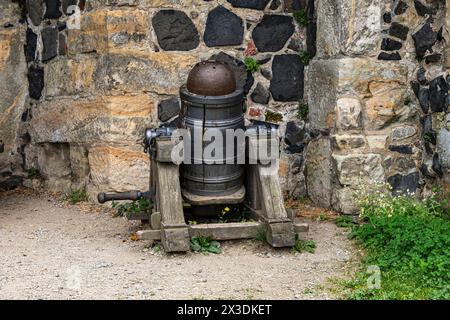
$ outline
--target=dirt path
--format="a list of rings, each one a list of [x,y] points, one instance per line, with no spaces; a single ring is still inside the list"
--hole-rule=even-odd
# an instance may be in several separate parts
[[[288,249],[274,250],[267,246],[253,241],[222,242],[223,253],[219,255],[205,255],[192,253],[175,255],[167,255],[161,252],[155,253],[146,241],[131,241],[130,236],[137,226],[121,218],[113,218],[107,213],[89,211],[84,213],[76,206],[67,206],[46,195],[35,196],[18,192],[12,192],[0,195],[0,299],[65,299],[69,298],[92,299],[203,299],[230,298],[255,299],[333,299],[324,287],[329,277],[341,277],[347,274],[355,253],[342,231],[331,222],[311,222],[308,237],[314,239],[317,245],[316,254],[305,253],[293,255]]]

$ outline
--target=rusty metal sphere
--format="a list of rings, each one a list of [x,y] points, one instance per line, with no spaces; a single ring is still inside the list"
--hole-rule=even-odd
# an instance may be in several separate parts
[[[236,89],[236,82],[233,71],[225,63],[212,60],[208,60],[196,64],[189,74],[187,81],[187,90],[192,93],[199,95],[212,96],[219,96],[233,93]]]

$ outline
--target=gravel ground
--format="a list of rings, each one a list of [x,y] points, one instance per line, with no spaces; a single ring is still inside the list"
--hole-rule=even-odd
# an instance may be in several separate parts
[[[306,237],[315,240],[317,248],[315,253],[292,254],[288,249],[273,249],[264,244],[253,241],[222,242],[223,253],[219,255],[206,255],[193,253],[169,255],[155,250],[147,241],[132,241],[132,234],[139,226],[120,218],[115,218],[97,206],[70,206],[48,195],[37,195],[22,190],[0,194],[0,299],[310,299],[334,299],[328,288],[330,284],[329,278],[345,277],[353,271],[356,252],[342,230],[329,221],[310,221],[310,230]]]

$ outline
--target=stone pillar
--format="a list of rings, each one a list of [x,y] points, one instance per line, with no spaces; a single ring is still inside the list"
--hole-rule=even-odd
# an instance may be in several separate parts
[[[311,129],[318,131],[318,138],[310,144],[307,157],[307,185],[310,198],[317,204],[350,214],[358,212],[352,195],[361,188],[377,182],[388,182],[395,193],[420,192],[427,181],[420,169],[427,160],[427,152],[434,161],[430,164],[431,176],[440,176],[439,167],[447,154],[444,150],[441,157],[433,155],[434,146],[427,148],[428,142],[423,140],[425,130],[421,124],[429,117],[431,141],[437,129],[431,129],[440,121],[431,121],[442,113],[441,89],[446,86],[441,79],[443,71],[441,57],[445,49],[443,36],[439,29],[443,24],[442,14],[444,10],[440,4],[422,1],[423,7],[413,1],[361,0],[317,0],[317,57],[311,62],[307,77],[307,91]],[[440,139],[443,151],[448,140],[448,131],[444,130]],[[419,81],[428,94],[419,94]],[[427,21],[430,16],[434,17],[432,25]],[[421,110],[421,103],[426,104],[426,110]],[[431,89],[436,99],[431,98]]]

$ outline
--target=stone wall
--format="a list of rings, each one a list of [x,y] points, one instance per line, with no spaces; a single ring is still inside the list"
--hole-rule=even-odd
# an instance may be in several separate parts
[[[179,110],[178,89],[186,80],[188,72],[197,62],[211,58],[227,62],[235,71],[238,83],[247,93],[247,118],[279,123],[284,136],[280,164],[280,175],[283,189],[289,197],[310,197],[316,204],[346,213],[356,212],[352,194],[363,186],[378,182],[389,182],[396,194],[409,191],[427,195],[434,184],[448,184],[450,164],[449,90],[449,3],[443,0],[88,0],[23,0],[26,18],[19,22],[21,13],[17,4],[3,4],[2,23],[12,22],[1,29],[0,68],[1,85],[8,88],[1,90],[1,137],[6,143],[0,168],[4,175],[16,173],[26,178],[32,171],[36,179],[25,179],[25,185],[60,191],[86,187],[92,199],[98,191],[119,191],[148,188],[148,157],[142,150],[143,129],[172,121]],[[251,63],[256,61],[260,67],[251,71]]]
[[[449,143],[449,100],[448,91],[450,84],[448,61],[448,4],[441,0],[419,1],[397,0],[393,1],[371,0],[317,0],[317,58],[312,61],[308,73],[307,91],[310,108],[310,125],[322,134],[309,144],[307,156],[307,182],[309,195],[316,203],[346,213],[355,213],[356,209],[352,196],[356,190],[376,182],[388,182],[396,193],[412,192],[426,195],[432,185],[450,180],[448,159]]]
[[[12,188],[21,183],[21,179],[20,175],[14,174],[20,169],[23,162],[23,151],[22,146],[28,138],[25,132],[20,131],[19,127],[24,110],[28,93],[26,77],[26,64],[23,53],[23,47],[25,39],[25,28],[21,19],[21,11],[18,4],[3,0],[0,4],[0,188],[2,184],[6,188]]]
[[[46,188],[55,191],[65,191],[86,186],[92,199],[99,190],[118,191],[148,188],[148,156],[144,153],[142,144],[144,129],[172,120],[179,110],[178,89],[186,80],[188,72],[197,62],[211,58],[229,63],[235,71],[238,83],[247,92],[247,118],[265,120],[279,123],[284,131],[287,125],[292,133],[283,146],[282,183],[291,196],[306,196],[303,159],[304,141],[298,134],[305,128],[305,122],[297,117],[299,102],[303,100],[305,65],[305,57],[315,55],[314,1],[294,0],[205,1],[201,0],[61,0],[51,1],[26,1],[27,22],[25,54],[28,65],[29,94],[30,102],[24,125],[31,142],[25,146],[24,171],[38,170]],[[244,60],[258,61],[259,69],[250,71]],[[36,181],[25,181],[26,185],[37,185]],[[309,23],[304,22],[308,14],[311,18]]]

